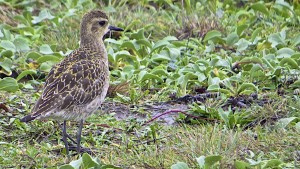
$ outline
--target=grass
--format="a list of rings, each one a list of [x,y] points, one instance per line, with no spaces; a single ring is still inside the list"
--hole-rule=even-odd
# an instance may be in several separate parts
[[[94,153],[92,157],[100,159],[102,163],[111,164],[125,168],[169,168],[182,161],[192,168],[201,168],[197,159],[201,156],[210,157],[217,154],[223,158],[207,168],[244,168],[236,164],[243,161],[253,168],[268,168],[266,164],[271,168],[300,168],[299,120],[300,100],[297,93],[299,70],[293,61],[299,64],[299,17],[286,9],[291,5],[295,14],[299,14],[299,2],[285,4],[285,8],[274,2],[264,2],[260,8],[255,8],[256,1],[247,3],[212,1],[208,3],[193,1],[142,1],[130,0],[119,3],[112,1],[93,2],[86,0],[80,2],[63,1],[54,1],[50,4],[46,1],[17,3],[0,2],[1,18],[4,22],[0,27],[1,34],[5,34],[0,40],[0,74],[1,80],[8,76],[16,79],[18,75],[28,69],[36,71],[16,82],[17,91],[5,92],[0,84],[0,166],[4,168],[54,168],[79,159],[81,155],[73,155],[69,160],[65,154],[64,144],[61,140],[61,125],[55,121],[36,121],[29,123],[21,123],[18,119],[29,113],[40,94],[47,71],[40,67],[54,64],[53,59],[43,63],[37,63],[38,58],[26,59],[29,52],[36,52],[43,56],[39,48],[43,43],[51,46],[54,52],[48,55],[58,56],[61,50],[65,53],[78,47],[79,22],[83,14],[94,8],[101,8],[110,13],[110,24],[125,28],[126,32],[121,35],[113,34],[114,41],[106,42],[111,61],[111,83],[121,85],[111,90],[104,107],[86,121],[83,130],[82,145],[92,149]],[[143,125],[156,114],[178,107],[184,111],[200,118],[194,119],[183,114],[165,115],[171,118],[176,117],[176,123],[167,126],[162,119]],[[15,37],[22,37],[28,41],[29,51],[16,51],[11,55],[4,55],[7,50],[2,44],[3,41],[13,42]],[[47,9],[56,18],[51,20],[47,19],[37,24],[31,24],[32,16],[37,16],[42,9]],[[12,60],[11,74],[4,72],[5,57]],[[71,135],[76,136],[77,123],[68,122],[68,131]],[[18,23],[32,28],[34,36],[30,31],[24,33],[24,29],[15,27]],[[116,120],[118,114],[125,114],[126,119]],[[283,63],[282,56],[291,58],[288,63]],[[16,19],[18,14],[23,14],[28,19]],[[13,38],[7,38],[5,31],[9,31]],[[214,92],[218,92],[217,97],[210,97]],[[282,161],[277,166],[271,161]],[[201,94],[206,96],[202,99],[196,98]],[[179,40],[164,40],[175,37]],[[238,63],[237,70],[231,68]]]

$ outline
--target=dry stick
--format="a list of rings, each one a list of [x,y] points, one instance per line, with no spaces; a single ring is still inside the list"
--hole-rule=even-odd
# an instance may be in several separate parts
[[[166,115],[166,114],[177,113],[181,112],[182,113],[193,118],[198,119],[200,118],[203,119],[211,121],[218,121],[215,119],[206,118],[202,117],[196,116],[189,114],[186,112],[182,110],[176,109],[170,109],[172,110],[168,110],[154,117],[148,121],[143,124],[142,126],[143,126],[154,121],[160,117]]]

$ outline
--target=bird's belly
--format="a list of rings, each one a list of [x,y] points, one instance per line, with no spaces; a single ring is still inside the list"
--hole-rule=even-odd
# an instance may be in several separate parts
[[[82,105],[71,106],[70,108],[62,110],[57,109],[46,112],[44,116],[40,116],[39,119],[46,119],[51,118],[55,120],[68,120],[77,121],[84,120],[89,116],[95,112],[101,105],[104,100],[105,96],[106,96],[109,85],[109,81],[105,81],[103,85],[102,92],[93,100],[89,103]]]

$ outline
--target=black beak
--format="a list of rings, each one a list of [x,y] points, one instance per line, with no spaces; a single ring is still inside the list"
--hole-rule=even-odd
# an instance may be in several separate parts
[[[115,31],[125,31],[121,28],[120,28],[113,26],[109,26],[108,28],[111,32],[112,30]]]

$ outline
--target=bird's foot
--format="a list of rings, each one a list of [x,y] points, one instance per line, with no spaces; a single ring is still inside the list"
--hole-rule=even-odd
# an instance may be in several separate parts
[[[93,154],[92,150],[89,148],[81,147],[80,145],[79,150],[77,146],[73,145],[71,145],[70,147],[69,145],[69,150],[73,151],[77,151],[78,154],[86,153],[91,154]]]

